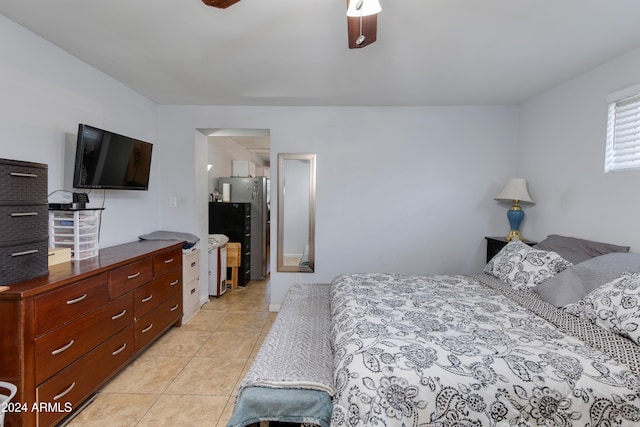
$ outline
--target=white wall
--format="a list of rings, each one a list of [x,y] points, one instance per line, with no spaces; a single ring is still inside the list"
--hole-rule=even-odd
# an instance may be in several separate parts
[[[4,55],[0,68],[0,157],[49,163],[49,191],[65,187],[64,144],[73,141],[79,121],[155,143],[149,192],[108,191],[101,236],[102,247],[136,239],[138,235],[159,229],[189,232],[207,239],[207,137],[195,129],[208,128],[254,128],[271,130],[271,163],[275,164],[279,152],[317,152],[317,180],[316,273],[299,275],[302,282],[328,282],[337,274],[356,271],[383,271],[417,273],[459,273],[479,271],[484,262],[485,244],[483,236],[507,233],[505,208],[492,200],[515,170],[517,123],[516,107],[201,107],[159,106],[17,25],[0,16],[0,46]],[[298,274],[272,272],[272,305],[278,306]],[[277,192],[272,192],[273,219],[277,218]],[[272,255],[276,254],[276,227],[272,227]],[[100,191],[91,194],[92,202],[100,202]],[[176,197],[177,207],[169,207],[168,199]],[[277,171],[272,171],[272,182],[277,182]]]
[[[201,107],[159,106],[158,135],[161,144],[174,146],[166,160],[180,170],[195,167],[196,179],[206,181],[206,158],[194,155],[194,129],[211,127],[240,128],[263,128],[271,130],[271,164],[277,164],[277,152],[317,152],[317,182],[316,273],[298,275],[303,283],[327,282],[340,272],[381,271],[419,273],[453,273],[476,272],[483,266],[486,246],[483,236],[507,233],[506,207],[492,201],[514,170],[517,109],[508,107]],[[192,194],[194,176],[185,173],[163,180],[161,199],[185,190],[184,199],[175,210],[164,208],[163,223],[165,227],[192,227],[196,222],[201,238],[206,237],[207,192]],[[278,306],[297,275],[272,271],[272,306]],[[272,218],[277,218],[277,191],[272,191]],[[272,227],[272,257],[276,254],[276,228]],[[271,170],[272,183],[277,182],[277,171]]]
[[[140,95],[0,15],[0,51],[2,55],[0,68],[0,157],[48,164],[49,193],[62,189],[72,190],[70,181],[64,179],[72,165],[64,164],[66,145],[71,145],[74,151],[78,123],[88,124],[151,142],[157,141],[156,105]],[[106,191],[106,209],[103,213],[100,246],[103,247],[137,239],[137,235],[157,229],[160,223],[158,207],[160,170],[155,160],[152,166],[150,191]],[[93,191],[90,195],[91,205],[101,204],[103,191]],[[155,145],[153,157],[162,152],[162,147]],[[49,199],[57,198],[67,193],[57,193]]]
[[[528,101],[521,106],[518,145],[518,156],[519,174],[528,179],[536,205],[525,208],[528,219],[525,237],[536,240],[544,239],[548,234],[561,234],[620,244],[631,245],[631,251],[640,251],[640,236],[636,226],[640,200],[637,196],[640,185],[640,171],[610,173],[604,174],[604,164],[607,106],[606,99],[608,94],[640,82],[640,50],[635,50],[567,82]]]

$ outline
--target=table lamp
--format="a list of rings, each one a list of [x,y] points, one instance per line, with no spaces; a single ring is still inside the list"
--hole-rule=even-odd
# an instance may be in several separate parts
[[[507,242],[516,238],[520,240],[524,240],[519,231],[520,225],[525,215],[523,209],[518,205],[521,203],[527,203],[534,204],[527,190],[526,180],[522,178],[510,178],[506,185],[500,194],[494,198],[495,200],[505,202],[514,203],[507,212],[507,216],[510,224],[510,231],[506,238]]]

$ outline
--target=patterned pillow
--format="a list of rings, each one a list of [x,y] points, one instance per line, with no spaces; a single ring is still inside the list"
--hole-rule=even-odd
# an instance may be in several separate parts
[[[640,273],[623,273],[621,276],[594,290],[578,302],[564,307],[568,312],[589,321],[618,334],[629,338],[637,344],[640,344]]]
[[[568,267],[572,266],[572,263],[564,259],[554,252],[534,249],[519,240],[512,240],[499,252],[489,262],[484,269],[484,273],[492,275],[516,289],[522,289],[533,288],[547,280]]]

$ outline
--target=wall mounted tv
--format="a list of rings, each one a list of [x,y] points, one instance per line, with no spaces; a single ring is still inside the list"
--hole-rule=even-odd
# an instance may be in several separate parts
[[[106,189],[143,190],[148,189],[152,150],[153,145],[149,143],[83,124],[79,124],[76,151],[73,182],[73,188]]]

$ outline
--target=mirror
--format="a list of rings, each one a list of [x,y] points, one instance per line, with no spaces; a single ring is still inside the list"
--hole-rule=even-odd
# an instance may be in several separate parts
[[[314,255],[315,249],[315,197],[316,185],[315,180],[316,154],[279,153],[278,158],[278,215],[277,272],[313,272],[315,265]]]

